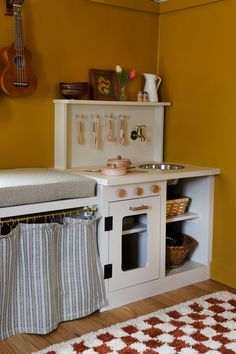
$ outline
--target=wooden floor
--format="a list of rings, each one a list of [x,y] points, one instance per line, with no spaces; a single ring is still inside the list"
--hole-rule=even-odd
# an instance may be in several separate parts
[[[47,335],[29,335],[25,334],[14,336],[0,342],[0,354],[29,354],[33,352],[47,347],[52,344],[58,343],[64,341],[74,338],[86,333],[93,331],[124,321],[167,307],[201,296],[217,291],[226,290],[236,294],[236,289],[230,288],[214,281],[209,280],[169,292],[140,301],[112,310],[104,312],[98,312],[85,318],[61,323],[56,330]]]

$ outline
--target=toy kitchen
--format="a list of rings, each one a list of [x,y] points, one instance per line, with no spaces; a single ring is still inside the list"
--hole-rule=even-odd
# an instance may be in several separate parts
[[[104,274],[107,297],[109,304],[105,309],[109,309],[193,283],[209,279],[212,245],[214,188],[214,177],[220,173],[220,169],[180,164],[163,163],[163,152],[164,111],[171,104],[167,102],[131,102],[75,100],[56,99],[54,103],[55,107],[55,168],[95,179],[97,186],[98,207],[100,218],[98,225],[98,248]],[[167,254],[167,240],[174,235],[189,235],[195,244],[184,261],[180,259],[188,246],[179,247],[181,251],[174,255],[174,262],[171,266],[167,264],[171,255]],[[171,252],[175,247],[169,246]],[[169,211],[174,206],[174,211]]]

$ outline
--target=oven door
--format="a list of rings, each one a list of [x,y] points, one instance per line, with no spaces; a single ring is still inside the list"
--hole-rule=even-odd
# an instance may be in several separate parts
[[[160,196],[155,196],[151,197],[141,198],[122,201],[110,202],[110,215],[113,216],[113,230],[109,232],[109,263],[112,264],[112,278],[109,279],[109,290],[110,292],[153,280],[159,278],[159,260],[160,238]]]

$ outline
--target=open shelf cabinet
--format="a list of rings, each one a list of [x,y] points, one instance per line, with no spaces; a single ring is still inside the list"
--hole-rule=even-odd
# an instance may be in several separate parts
[[[166,218],[166,235],[172,236],[176,233],[180,233],[188,235],[194,238],[198,244],[196,247],[185,261],[183,265],[175,268],[170,269],[166,268],[165,275],[167,277],[180,275],[186,272],[209,267],[211,256],[211,242],[212,220],[213,194],[213,179],[210,177],[200,177],[196,178],[186,178],[180,179],[176,185],[171,187],[173,192],[180,196],[186,196],[191,200],[186,212],[180,215],[171,216]]]

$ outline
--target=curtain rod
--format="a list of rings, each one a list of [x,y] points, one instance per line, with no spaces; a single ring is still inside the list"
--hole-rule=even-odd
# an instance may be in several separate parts
[[[86,206],[88,207],[84,207],[81,209],[71,209],[65,210],[58,212],[47,213],[41,214],[36,214],[28,215],[21,217],[16,217],[4,218],[4,220],[0,219],[0,227],[4,225],[2,224],[18,223],[22,221],[24,221],[28,222],[29,220],[33,220],[35,221],[40,218],[48,218],[58,216],[63,216],[65,217],[68,213],[69,215],[69,216],[73,214],[78,214],[86,212],[88,213],[88,216],[94,216],[95,212],[97,211],[97,207],[94,206],[90,207]]]

